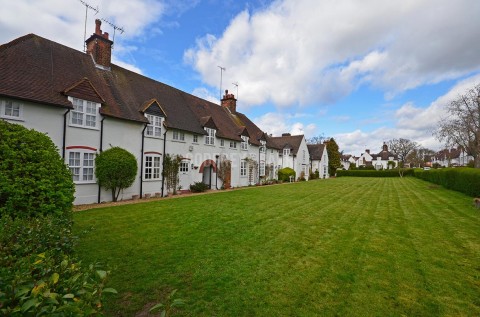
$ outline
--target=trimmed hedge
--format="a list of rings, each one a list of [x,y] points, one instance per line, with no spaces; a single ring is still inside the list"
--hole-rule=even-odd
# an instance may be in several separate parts
[[[480,197],[480,169],[464,168],[444,168],[442,169],[433,169],[425,171],[418,169],[414,172],[415,177],[440,185],[448,189],[458,191],[473,197]]]
[[[391,170],[337,170],[337,177],[345,176],[358,177],[400,177],[398,169],[393,169]],[[413,176],[414,174],[414,170],[412,169],[405,169],[404,172],[403,176]]]

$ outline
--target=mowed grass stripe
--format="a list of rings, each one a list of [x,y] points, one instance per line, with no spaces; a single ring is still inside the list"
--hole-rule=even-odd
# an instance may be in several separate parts
[[[341,178],[276,186],[256,188],[140,204],[86,211],[75,215],[77,233],[92,225],[96,228],[81,241],[78,253],[87,261],[98,259],[116,265],[110,284],[120,291],[119,298],[106,301],[110,315],[132,316],[148,303],[161,301],[169,289],[178,288],[180,296],[188,300],[188,306],[177,314],[188,316],[282,316],[351,315],[389,316],[412,315],[478,315],[480,311],[478,299],[480,264],[478,257],[480,227],[478,213],[471,205],[468,197],[441,189],[429,189],[428,183],[413,179],[370,179]]]

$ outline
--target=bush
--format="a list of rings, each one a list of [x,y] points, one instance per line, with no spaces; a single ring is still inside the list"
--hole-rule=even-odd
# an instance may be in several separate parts
[[[14,217],[29,217],[41,215],[70,213],[74,197],[74,186],[70,172],[60,156],[54,144],[48,136],[34,130],[29,130],[19,124],[12,124],[0,119],[0,215],[10,215]]]
[[[337,177],[345,176],[360,177],[400,177],[398,170],[393,170],[342,170],[337,171]],[[414,170],[412,169],[405,169],[404,172],[403,176],[413,176],[414,174]]]
[[[290,181],[290,176],[293,176],[293,178],[291,179],[295,180],[295,176],[296,174],[294,170],[290,168],[286,167],[287,168],[279,169],[278,172],[278,180],[283,181]]]
[[[95,159],[95,171],[99,184],[106,189],[112,191],[112,201],[116,201],[121,190],[130,187],[133,183],[137,173],[137,161],[134,155],[126,150],[119,147],[113,147],[99,154]]]
[[[443,169],[432,169],[425,171],[419,169],[415,170],[415,176],[419,178],[442,186],[448,189],[458,191],[473,197],[480,197],[480,169],[464,168],[445,168]]]
[[[114,289],[104,287],[109,272],[101,270],[92,264],[86,268],[80,263],[65,255],[60,261],[57,257],[53,257],[48,253],[42,253],[38,255],[20,258],[8,267],[1,266],[0,271],[0,304],[0,315],[5,316],[43,316],[47,315],[62,316],[88,316],[100,313],[103,309],[101,301],[103,293],[117,293]]]
[[[195,182],[194,184],[190,185],[190,190],[195,193],[202,192],[203,192],[210,188],[209,187],[208,185],[203,183],[204,182]]]

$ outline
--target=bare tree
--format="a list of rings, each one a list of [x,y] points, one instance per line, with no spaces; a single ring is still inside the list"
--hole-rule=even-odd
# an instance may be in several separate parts
[[[309,144],[321,144],[325,141],[329,140],[329,138],[324,136],[323,132],[322,134],[321,134],[317,136],[312,137],[306,140],[306,143]]]
[[[480,84],[477,85],[467,90],[463,95],[459,95],[456,99],[451,101],[446,107],[448,116],[440,121],[438,129],[434,133],[438,140],[445,142],[448,147],[455,147],[460,146],[464,148],[468,155],[474,156],[474,168],[480,168]]]
[[[417,142],[406,139],[400,138],[398,139],[393,139],[388,142],[390,151],[398,156],[399,163],[398,166],[400,176],[403,177],[403,167],[409,153],[415,150],[420,146]]]
[[[431,159],[431,156],[435,155],[435,151],[425,148],[420,148],[412,150],[406,157],[406,162],[410,163],[412,166],[419,167],[424,167],[427,162]]]

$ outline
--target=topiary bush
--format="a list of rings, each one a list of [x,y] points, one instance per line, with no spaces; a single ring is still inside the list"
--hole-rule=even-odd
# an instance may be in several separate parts
[[[134,182],[137,172],[137,161],[134,155],[122,148],[118,147],[112,147],[96,156],[95,161],[95,173],[100,185],[106,189],[112,191],[112,201],[116,202],[122,189],[130,187]]]
[[[55,145],[47,135],[34,130],[30,130],[20,125],[0,120],[0,215],[9,215],[13,217],[31,217],[40,215],[57,214],[57,215],[70,213],[74,197],[74,186],[70,172],[60,156]]]
[[[290,181],[290,176],[293,176],[293,180],[295,180],[296,173],[295,172],[292,168],[286,167],[287,168],[279,169],[278,172],[278,180],[283,181]]]

